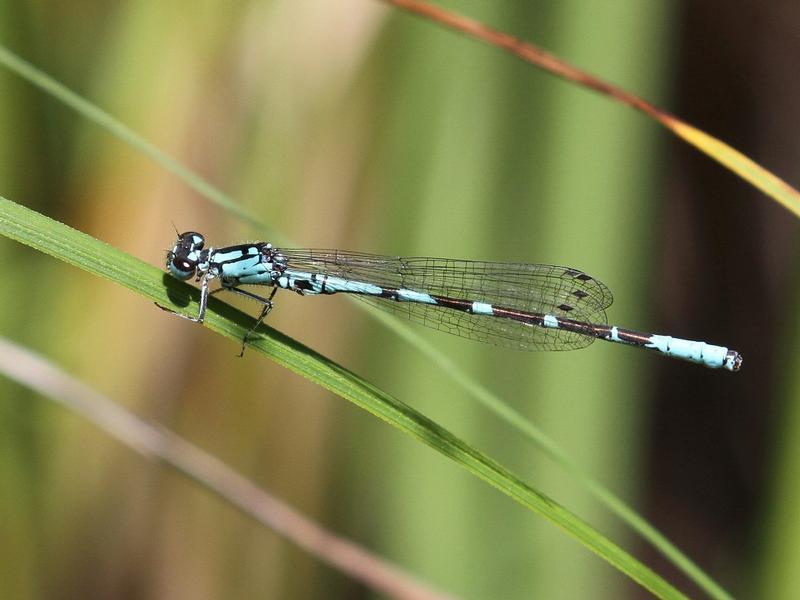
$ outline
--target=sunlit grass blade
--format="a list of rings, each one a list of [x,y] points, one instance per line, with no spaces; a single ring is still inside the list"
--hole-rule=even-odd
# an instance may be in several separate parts
[[[482,23],[419,0],[383,0],[388,3],[452,29],[508,51],[524,61],[539,67],[557,76],[602,94],[642,112],[651,117],[685,141],[709,156],[776,201],[800,218],[800,192],[726,143],[694,127],[643,99],[572,65],[535,45],[487,26]]]
[[[683,598],[682,594],[650,569],[553,500],[533,489],[512,473],[436,423],[338,364],[271,328],[261,327],[258,332],[263,335],[251,344],[253,349],[292,371],[327,389],[435,449],[532,511],[552,522],[615,567],[661,598]],[[149,299],[164,305],[172,304],[172,297],[197,298],[197,289],[165,275],[162,271],[94,238],[8,200],[0,196],[0,233],[59,259],[130,289]],[[213,298],[206,321],[208,328],[238,342],[250,327],[251,317]]]
[[[766,194],[774,199],[796,215],[800,216],[800,193],[781,179],[726,143],[684,122],[669,115],[662,115],[661,122],[678,136],[707,154]]]

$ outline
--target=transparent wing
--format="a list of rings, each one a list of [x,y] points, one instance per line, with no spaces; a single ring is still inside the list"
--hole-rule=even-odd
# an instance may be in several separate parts
[[[325,274],[384,287],[405,289],[533,313],[553,315],[598,324],[607,324],[605,309],[614,301],[611,292],[603,283],[576,269],[552,265],[472,261],[422,257],[393,257],[333,250],[301,249],[279,249],[277,257],[289,268],[306,272]],[[510,319],[467,313],[434,305],[409,302],[399,302],[375,297],[359,295],[366,302],[432,328],[467,338],[516,349],[531,350],[566,350],[588,346],[594,338],[563,330],[533,326]]]

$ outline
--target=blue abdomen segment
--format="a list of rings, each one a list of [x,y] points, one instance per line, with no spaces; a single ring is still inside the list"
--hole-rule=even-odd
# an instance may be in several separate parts
[[[703,342],[662,335],[641,333],[615,326],[610,327],[595,327],[595,335],[607,341],[637,346],[656,351],[668,356],[704,365],[711,368],[721,368],[731,371],[738,371],[742,363],[742,356],[737,352],[724,347]]]
[[[400,288],[393,292],[393,296],[389,296],[393,299],[399,302],[411,302],[423,304],[437,304],[437,301],[430,294],[407,289]]]
[[[537,320],[531,319],[532,324],[547,328],[560,329],[617,343],[635,346],[656,351],[668,356],[701,364],[711,368],[721,368],[731,371],[738,371],[742,363],[742,356],[734,350],[700,341],[689,340],[662,335],[644,333],[616,326],[580,322],[550,314],[544,314]]]
[[[383,288],[377,285],[363,282],[348,280],[343,278],[330,276],[325,276],[324,279],[319,276],[315,282],[315,289],[321,290],[316,293],[349,293],[380,296],[383,292]]]
[[[734,371],[735,357],[730,356],[731,353],[728,348],[701,342],[661,335],[652,335],[645,347],[656,350],[669,356],[695,362],[713,368],[724,368]]]
[[[293,290],[305,295],[344,293],[378,296],[382,295],[384,290],[381,286],[368,283],[350,280],[341,277],[286,269],[274,279],[275,285],[282,288]]]

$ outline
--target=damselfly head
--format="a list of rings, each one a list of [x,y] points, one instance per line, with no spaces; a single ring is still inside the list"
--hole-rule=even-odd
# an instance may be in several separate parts
[[[200,234],[196,232],[186,232],[179,235],[175,245],[167,254],[166,269],[175,277],[182,280],[187,280],[193,277],[196,273],[200,257],[200,252],[203,248],[204,244],[204,237]]]

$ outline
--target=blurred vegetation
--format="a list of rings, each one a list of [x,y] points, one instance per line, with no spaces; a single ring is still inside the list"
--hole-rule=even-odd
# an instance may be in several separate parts
[[[159,266],[177,228],[202,230],[214,245],[272,236],[273,241],[383,253],[556,263],[582,268],[610,285],[618,299],[608,317],[619,324],[732,345],[746,354],[743,371],[735,377],[600,343],[575,353],[526,354],[479,346],[450,336],[420,332],[559,441],[590,472],[646,514],[736,595],[790,599],[800,557],[796,534],[797,474],[792,458],[799,438],[793,377],[768,386],[767,359],[796,340],[792,319],[763,357],[754,357],[757,332],[741,306],[768,311],[781,288],[793,302],[797,293],[779,268],[753,279],[773,279],[773,297],[761,299],[738,280],[713,280],[753,299],[730,307],[693,293],[696,271],[674,262],[708,260],[704,244],[753,253],[758,237],[745,238],[753,203],[710,196],[709,209],[743,214],[727,239],[679,201],[696,182],[672,165],[689,151],[639,114],[532,69],[505,55],[368,0],[216,3],[98,2],[9,2],[0,14],[1,41],[225,190],[272,229],[261,232],[211,204],[148,159],[3,69],[0,74],[0,193]],[[443,458],[334,396],[252,353],[237,360],[238,345],[159,311],[127,291],[0,238],[5,279],[0,289],[2,334],[38,350],[104,394],[190,439],[311,516],[454,594],[470,598],[638,598],[636,586],[554,528]],[[304,598],[368,596],[366,591],[180,478],[145,463],[93,428],[13,384],[0,382],[0,597]],[[270,324],[361,374],[518,472],[626,548],[653,557],[577,484],[474,404],[425,358],[341,298],[314,299],[279,293]],[[454,0],[441,3],[540,45],[661,105],[680,104],[679,48],[686,44],[686,16],[675,3],[479,2]],[[688,472],[691,460],[703,466],[692,486],[671,490],[659,477],[659,420],[672,401],[692,412],[672,411],[688,432],[707,417],[704,442],[732,460],[722,465],[707,462],[689,434],[672,436],[698,452],[676,456],[671,468]],[[758,402],[760,422],[781,427],[772,446],[717,411],[751,413]],[[710,498],[734,489],[743,514],[693,499],[691,487]],[[689,391],[664,400],[671,381],[693,382]],[[787,232],[771,261],[788,260],[791,237]],[[693,594],[695,588],[667,569],[672,581]],[[792,219],[776,212],[761,217],[766,224]],[[752,450],[758,464],[736,459]],[[694,310],[717,310],[713,322]]]

